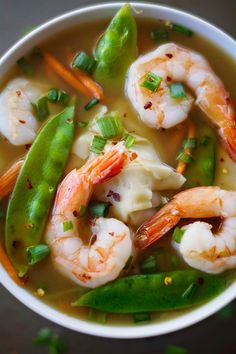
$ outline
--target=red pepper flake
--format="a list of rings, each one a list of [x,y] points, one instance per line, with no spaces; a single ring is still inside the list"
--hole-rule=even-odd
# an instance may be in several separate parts
[[[149,75],[147,79],[149,80],[147,81],[153,82],[154,81],[152,77],[150,76]]]
[[[132,152],[130,156],[130,161],[132,161],[136,159],[138,155],[136,154],[138,153]]]
[[[26,183],[26,185],[28,189],[32,189],[33,187],[29,179],[30,178],[27,178]]]
[[[199,285],[203,285],[204,283],[204,278],[200,277],[198,279],[198,283]]]
[[[161,131],[164,132],[167,130],[165,128],[161,128]]]
[[[166,78],[167,82],[173,81],[172,80],[172,78],[168,76]]]
[[[27,122],[24,120],[20,120],[18,121],[22,124],[25,124]]]
[[[91,278],[91,276],[85,273],[80,275],[82,276],[81,277],[86,280],[90,280]]]
[[[77,217],[78,215],[78,213],[75,209],[73,212],[74,217]]]
[[[220,162],[224,162],[224,158],[220,158]]]
[[[113,238],[114,235],[114,232],[109,232],[109,236],[110,234]]]
[[[107,195],[107,197],[112,197],[115,201],[120,202],[120,194],[112,191],[113,190],[110,190]]]
[[[97,218],[93,218],[89,220],[89,225],[92,227],[96,225]]]
[[[16,94],[19,98],[21,96],[21,92],[22,91],[18,90],[17,89]]]
[[[152,106],[152,102],[151,101],[147,101],[149,102],[145,103],[144,107],[145,111],[146,109],[150,109]]]
[[[169,53],[167,53],[166,56],[167,57],[170,59],[173,58],[173,54]]]
[[[125,119],[127,117],[127,113],[124,113],[123,116]]]
[[[230,97],[227,97],[226,99],[226,103],[230,103],[231,101]]]
[[[95,234],[93,234],[90,240],[90,245],[93,245],[96,241],[97,239],[97,235]]]
[[[32,144],[25,144],[26,151],[27,150],[29,150]]]

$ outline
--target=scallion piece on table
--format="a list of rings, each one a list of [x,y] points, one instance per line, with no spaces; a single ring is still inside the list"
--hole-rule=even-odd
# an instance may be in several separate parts
[[[97,100],[99,99],[94,98],[88,102],[84,107],[85,110],[88,111],[101,101]]]
[[[48,117],[50,113],[49,110],[48,104],[48,100],[47,96],[42,96],[44,97],[39,98],[37,102],[32,104],[35,114],[38,120],[42,121]]]
[[[197,144],[197,142],[196,138],[188,138],[186,139],[185,139],[182,145],[183,148],[186,149],[188,148],[192,149],[196,148]]]
[[[111,112],[111,113],[102,117],[97,119],[97,123],[103,137],[108,139],[118,137],[122,135],[124,131],[124,129],[120,115],[118,112]]]
[[[75,68],[82,70],[88,73],[90,73],[92,72],[94,68],[96,63],[93,57],[92,57],[88,55],[84,52],[80,52],[74,59],[72,63],[72,67]]]
[[[164,28],[160,28],[158,29],[152,30],[150,34],[151,37],[154,41],[159,42],[163,42],[168,40],[169,36],[168,31]]]
[[[181,161],[185,163],[185,164],[189,164],[192,160],[192,156],[189,154],[183,151],[182,151],[177,155],[176,159],[177,161]]]
[[[89,122],[85,121],[79,121],[78,124],[79,129],[80,128],[84,128],[88,126]]]
[[[188,353],[187,349],[177,346],[171,345],[169,346],[168,346],[165,354],[186,354]]]
[[[107,314],[106,312],[102,312],[94,309],[90,309],[88,315],[88,320],[94,322],[102,324],[105,324],[107,320]]]
[[[157,265],[156,258],[153,256],[149,256],[149,257],[142,261],[139,266],[141,273],[146,274],[148,274],[155,273],[157,269]]]
[[[186,97],[186,92],[184,87],[182,83],[172,83],[170,86],[170,95],[172,98],[179,99],[186,98],[187,96]]]
[[[188,299],[192,298],[197,288],[197,284],[195,283],[191,283],[187,288],[182,295],[182,297],[186,299],[186,298]]]
[[[135,137],[131,135],[127,134],[124,139],[125,141],[125,146],[128,150],[129,149],[131,148],[135,141]]]
[[[161,77],[154,74],[153,72],[149,71],[144,78],[144,80],[142,84],[141,83],[141,87],[143,87],[153,92],[156,92],[159,87],[161,83],[162,79]]]
[[[99,154],[103,151],[105,144],[106,146],[107,139],[103,138],[104,137],[96,136],[96,134],[93,138],[92,144],[91,145],[90,150],[97,154]]]
[[[40,345],[49,344],[51,340],[52,336],[52,330],[49,328],[43,328],[36,334],[38,335],[34,338],[33,343],[36,345]]]
[[[59,93],[58,89],[54,88],[53,88],[49,90],[47,94],[47,97],[50,102],[54,102],[54,103],[58,101],[58,97]]]
[[[172,23],[171,28],[173,32],[175,32],[183,34],[190,37],[191,36],[193,35],[193,31],[186,27],[178,24]]]
[[[59,102],[65,106],[67,106],[68,105],[70,101],[70,97],[65,91],[61,90],[58,93],[58,102]]]
[[[27,253],[28,263],[31,265],[33,265],[41,261],[45,258],[50,254],[50,250],[47,244],[39,244],[39,245],[27,247]]]
[[[72,221],[68,220],[64,222],[63,223],[63,232],[65,232],[73,229],[73,225]]]
[[[174,230],[172,237],[172,240],[179,244],[180,243],[185,232],[185,230],[181,229],[178,227],[177,226]]]
[[[107,214],[109,210],[109,203],[96,201],[91,201],[89,205],[89,211],[92,216],[97,217],[105,217]]]
[[[148,321],[152,318],[151,317],[150,313],[146,312],[148,313],[143,313],[139,312],[141,313],[134,313],[133,315],[133,319],[135,323],[139,322]]]
[[[33,65],[25,58],[23,57],[18,60],[17,59],[17,63],[20,68],[24,74],[30,76],[34,74],[34,70],[35,72]]]

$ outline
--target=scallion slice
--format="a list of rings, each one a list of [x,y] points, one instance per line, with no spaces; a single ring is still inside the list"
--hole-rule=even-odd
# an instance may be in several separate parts
[[[93,57],[92,57],[88,55],[84,52],[80,52],[74,59],[72,63],[72,67],[75,68],[80,69],[86,72],[90,73],[92,72],[94,68],[96,63]]]
[[[192,149],[196,148],[197,144],[197,142],[196,138],[188,138],[186,139],[185,139],[182,145],[183,148],[186,149],[188,148]]]
[[[172,83],[170,86],[170,95],[172,98],[179,99],[185,98],[187,97],[186,94],[185,89],[182,83]]]
[[[42,96],[44,97],[39,98],[39,100],[35,103],[32,104],[35,114],[38,120],[42,121],[48,117],[50,113],[49,110],[48,104],[48,100],[47,96]]]
[[[65,91],[61,90],[58,93],[58,102],[60,102],[62,104],[66,106],[68,105],[70,101],[70,97]]]
[[[82,205],[81,204],[77,217],[79,218],[84,216],[87,210],[86,206]]]
[[[73,229],[73,225],[72,221],[68,220],[64,222],[63,223],[63,232],[65,232]]]
[[[28,263],[31,265],[33,265],[41,261],[45,258],[50,254],[50,250],[47,244],[39,244],[39,245],[27,247],[27,253]]]
[[[102,312],[94,309],[90,309],[88,315],[88,320],[94,322],[102,324],[105,324],[107,320],[107,314],[106,312]]]
[[[157,269],[157,264],[156,259],[153,255],[150,256],[141,262],[139,266],[141,273],[146,274],[148,274],[155,273]]]
[[[152,30],[150,34],[152,39],[157,42],[163,42],[168,40],[169,36],[167,29],[163,28],[159,28],[159,29]]]
[[[54,103],[58,101],[58,97],[59,93],[58,89],[54,88],[53,88],[49,90],[47,94],[47,97],[50,102],[54,102]]]
[[[192,156],[187,153],[183,151],[182,151],[177,155],[176,159],[177,161],[181,161],[185,163],[185,164],[189,164],[192,160]]]
[[[93,107],[100,102],[98,99],[94,98],[88,102],[84,107],[85,110],[88,111]]]
[[[33,75],[35,70],[34,69],[33,65],[25,58],[23,57],[18,60],[17,61],[18,66],[19,66],[23,73],[29,76]]]
[[[130,149],[134,143],[135,141],[135,137],[131,135],[127,134],[124,138],[125,142],[125,147],[128,149]]]
[[[105,202],[93,201],[91,201],[89,205],[89,211],[92,216],[97,217],[105,217],[107,214],[108,213],[110,204]]]
[[[185,230],[183,229],[178,228],[180,227],[176,227],[174,230],[172,237],[172,240],[179,244],[180,243],[185,232]]]
[[[186,349],[178,346],[171,345],[169,346],[168,346],[165,354],[186,354],[189,352]]]
[[[141,83],[141,87],[143,87],[153,92],[156,92],[159,87],[161,83],[162,79],[161,77],[154,74],[153,72],[149,71],[144,78],[144,80],[142,84]]]
[[[107,139],[103,138],[104,137],[96,136],[96,134],[93,138],[92,144],[91,145],[90,150],[97,154],[99,154],[103,151],[105,144],[106,146]]]
[[[182,295],[183,298],[191,299],[193,296],[197,288],[197,284],[195,283],[191,283],[188,287],[184,292]]]
[[[193,31],[186,27],[178,24],[172,23],[172,24],[171,28],[173,32],[175,32],[183,34],[190,37],[191,36],[193,35]]]
[[[97,119],[97,123],[103,137],[108,139],[118,137],[122,135],[124,131],[124,129],[120,115],[118,112],[111,112],[111,113],[102,117]]]
[[[139,312],[141,313],[135,313],[133,314],[133,318],[135,323],[139,322],[148,321],[152,318],[151,317],[150,313],[143,313]]]
[[[89,122],[85,121],[79,121],[78,124],[79,129],[80,128],[84,128],[88,126]]]

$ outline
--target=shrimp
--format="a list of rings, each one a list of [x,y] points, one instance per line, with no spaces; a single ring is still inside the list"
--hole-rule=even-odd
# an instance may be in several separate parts
[[[169,84],[173,82],[184,82],[188,87],[196,96],[196,103],[214,125],[218,127],[219,133],[224,143],[231,158],[236,162],[236,136],[235,109],[231,99],[223,84],[213,71],[209,64],[202,55],[173,43],[169,43],[160,46],[155,50],[141,57],[132,64],[128,73],[126,84],[126,93],[132,104],[140,116],[144,123],[153,128],[169,128],[185,120],[188,116],[193,104],[193,97],[187,93],[185,98],[181,99],[177,99],[171,98],[169,90]],[[152,92],[141,86],[145,75],[150,71],[161,77],[162,81],[157,92]]]
[[[88,245],[84,243],[79,234],[78,229],[82,222],[81,218],[77,218],[77,213],[82,206],[87,206],[92,194],[95,185],[104,181],[120,172],[128,157],[124,150],[123,143],[115,146],[109,152],[90,160],[78,170],[74,169],[64,179],[58,189],[51,219],[48,226],[46,234],[46,240],[51,248],[53,261],[56,268],[62,273],[80,285],[91,288],[97,287],[114,279],[120,274],[132,252],[132,242],[129,228],[123,223],[117,219],[100,217],[92,221],[91,226],[92,235]],[[71,225],[70,230],[63,230],[63,225],[68,221]]]
[[[221,225],[218,231],[213,233],[212,227],[209,223],[201,221],[197,221],[184,226],[181,229],[184,233],[179,244],[175,242],[175,246],[183,257],[187,264],[202,271],[210,273],[220,273],[227,269],[236,267],[236,192],[223,190],[218,187],[197,187],[179,193],[147,222],[141,226],[136,235],[135,242],[137,247],[143,248],[149,245],[163,236],[176,225],[182,218],[192,218],[197,219],[217,217],[221,218]]]
[[[33,142],[38,128],[38,123],[33,113],[32,107],[31,103],[37,100],[42,95],[43,91],[32,82],[22,78],[16,78],[8,83],[4,90],[0,94],[0,132],[4,137],[8,139],[11,144],[16,145],[24,145]]]

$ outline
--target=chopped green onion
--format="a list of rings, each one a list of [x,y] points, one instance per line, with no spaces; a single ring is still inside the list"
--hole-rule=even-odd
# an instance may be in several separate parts
[[[169,36],[168,31],[164,28],[159,28],[161,29],[152,30],[150,34],[152,39],[157,42],[163,42],[168,40]]]
[[[105,202],[93,201],[91,201],[89,205],[89,211],[92,216],[97,217],[105,217],[107,214],[108,213],[110,204]]]
[[[51,329],[47,328],[44,328],[40,330],[37,335],[33,341],[34,345],[40,346],[43,345],[47,345],[49,349],[49,353],[52,354],[61,354],[65,352],[65,343],[64,339],[59,336],[58,335],[53,333]]]
[[[57,102],[58,101],[58,97],[59,93],[58,90],[59,89],[53,88],[49,90],[47,94],[47,97],[49,101],[53,102]]]
[[[139,266],[141,273],[146,274],[148,274],[155,273],[157,269],[157,265],[156,258],[153,256],[149,256],[149,257],[142,261]]]
[[[153,72],[149,71],[146,75],[142,84],[141,83],[141,87],[143,87],[153,92],[156,92],[159,87],[161,83],[162,79],[161,77],[154,74]]]
[[[132,262],[133,258],[133,256],[130,256],[126,262],[126,263],[123,269],[126,270],[128,270]]]
[[[196,138],[188,138],[186,139],[185,139],[182,145],[182,146],[184,149],[189,148],[193,149],[196,148],[197,144],[197,142]]]
[[[59,102],[66,106],[68,105],[70,101],[70,97],[65,91],[61,90],[58,93],[58,102]]]
[[[73,225],[72,221],[68,220],[70,221],[67,221],[63,222],[63,232],[65,232],[73,229]]]
[[[30,64],[28,60],[23,57],[18,60],[17,59],[17,63],[21,69],[23,73],[29,76],[33,75],[35,70],[34,69],[33,65],[31,63]]]
[[[183,34],[187,36],[191,36],[193,35],[193,31],[188,28],[178,24],[173,23],[171,27],[172,31]]]
[[[92,72],[94,68],[96,63],[93,57],[89,56],[84,52],[80,52],[74,59],[72,63],[72,67],[75,68],[80,69],[86,72],[90,73]]]
[[[49,344],[49,354],[60,354],[65,353],[65,349],[66,347],[64,339],[57,335],[53,335],[53,336]]]
[[[84,128],[88,126],[89,122],[85,121],[79,121],[78,124],[79,129],[80,128]]]
[[[177,155],[176,159],[177,161],[181,161],[185,163],[185,164],[189,164],[192,160],[192,156],[187,153],[186,153],[183,151],[182,151]]]
[[[47,96],[42,96],[44,97],[39,98],[39,100],[35,103],[32,104],[35,114],[38,120],[42,121],[48,117],[50,113],[49,110],[48,104],[48,100]]]
[[[87,210],[86,206],[82,205],[81,204],[77,217],[79,218],[84,216]]]
[[[88,102],[84,107],[85,110],[88,111],[93,107],[100,102],[98,99],[94,98]]]
[[[111,112],[110,114],[103,116],[102,117],[97,119],[97,123],[103,137],[108,139],[118,137],[122,135],[124,131],[124,129],[121,118],[118,112]]]
[[[88,320],[94,322],[102,324],[105,324],[107,320],[107,313],[99,311],[94,309],[90,309],[88,315]]]
[[[52,330],[49,328],[42,328],[37,334],[33,341],[34,344],[36,345],[40,345],[49,344],[51,340],[52,336]]]
[[[182,296],[184,299],[188,298],[186,299],[191,299],[193,296],[197,288],[197,285],[195,283],[191,283],[188,287],[184,292],[182,295]]]
[[[93,138],[92,144],[91,145],[90,150],[97,154],[99,154],[103,151],[105,144],[106,146],[107,139],[103,138],[104,137],[96,136],[96,134]]]
[[[231,304],[228,305],[224,307],[216,313],[217,317],[219,317],[221,319],[226,319],[230,318],[233,314],[233,309]]]
[[[185,230],[183,229],[178,228],[180,227],[176,227],[174,230],[172,237],[172,240],[179,244],[180,243],[185,232]]]
[[[170,86],[170,95],[172,98],[179,99],[186,98],[186,94],[185,89],[183,85],[184,84],[178,83],[172,83]]]
[[[170,345],[172,346],[168,346],[165,354],[186,354],[189,352],[186,349],[178,346],[176,346]]]
[[[151,317],[150,313],[143,313],[139,312],[141,313],[135,313],[133,314],[133,318],[135,323],[139,322],[148,321],[152,318]]]
[[[40,244],[39,245],[27,247],[27,253],[28,263],[31,265],[33,265],[41,261],[45,258],[50,254],[50,250],[47,244]]]
[[[125,141],[125,146],[128,150],[129,149],[131,148],[135,141],[135,137],[131,135],[127,134],[124,139]]]

